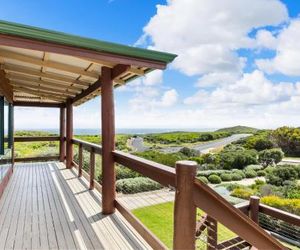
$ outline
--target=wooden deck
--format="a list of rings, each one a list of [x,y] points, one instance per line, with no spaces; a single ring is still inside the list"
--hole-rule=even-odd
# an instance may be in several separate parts
[[[101,195],[96,191],[92,191],[88,190],[88,183],[82,178],[77,178],[73,170],[65,169],[65,164],[50,162],[52,163],[36,163],[18,164],[15,166],[14,173],[0,201],[0,249],[149,249],[150,247],[126,221],[117,211],[114,215],[105,216],[101,214]]]

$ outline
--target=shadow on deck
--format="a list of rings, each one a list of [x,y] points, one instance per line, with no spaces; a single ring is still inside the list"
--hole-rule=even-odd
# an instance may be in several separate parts
[[[149,249],[149,246],[142,238],[128,223],[119,212],[108,216],[102,215],[101,210],[101,194],[95,190],[88,190],[88,184],[83,178],[79,179],[72,170],[66,169],[64,164],[53,162],[46,163],[28,163],[17,164],[14,169],[14,173],[0,201],[0,249],[50,249],[128,249]]]

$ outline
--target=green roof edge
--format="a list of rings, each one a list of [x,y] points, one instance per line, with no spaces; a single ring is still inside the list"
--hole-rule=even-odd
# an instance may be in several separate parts
[[[115,43],[108,42],[97,40],[98,39],[87,38],[75,35],[40,28],[16,23],[0,20],[0,34],[11,35],[26,38],[42,41],[51,42],[59,44],[83,48],[100,52],[104,52],[126,56],[133,57],[141,58],[150,60],[159,61],[167,64],[171,62],[175,59],[177,55],[169,53],[128,46]]]

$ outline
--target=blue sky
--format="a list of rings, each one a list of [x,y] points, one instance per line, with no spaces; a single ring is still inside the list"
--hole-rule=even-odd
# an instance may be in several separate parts
[[[176,53],[179,57],[163,72],[157,71],[142,79],[133,82],[115,91],[116,105],[116,127],[122,128],[215,128],[240,124],[265,128],[272,128],[284,125],[299,126],[300,119],[300,47],[297,43],[300,39],[300,6],[297,1],[261,0],[228,0],[220,2],[216,0],[190,0],[146,1],[135,0],[61,1],[12,1],[1,2],[0,19],[46,28],[98,39]],[[58,127],[58,113],[54,110],[39,109],[35,111],[19,108],[16,112],[16,128]],[[97,98],[75,109],[75,128],[100,128],[100,99]]]

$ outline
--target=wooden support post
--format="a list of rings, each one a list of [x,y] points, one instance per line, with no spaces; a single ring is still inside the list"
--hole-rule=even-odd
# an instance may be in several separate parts
[[[11,150],[12,166],[14,166],[15,159],[14,148],[14,108],[13,104],[9,104],[9,118],[8,135],[9,138],[8,143],[8,147],[12,149]]]
[[[207,225],[207,250],[213,250],[217,249],[217,221],[211,217],[209,215],[207,218],[208,227]]]
[[[79,153],[79,158],[78,173],[78,177],[82,177],[82,173],[83,159],[83,146],[80,142],[79,146],[78,155]]]
[[[4,155],[5,151],[4,153],[4,125],[5,121],[3,120],[5,120],[4,113],[4,104],[5,106],[4,96],[0,96],[0,154],[3,155]]]
[[[73,107],[70,99],[67,102],[66,109],[67,113],[66,118],[66,166],[67,168],[71,168],[72,167],[73,155],[73,147],[72,143],[73,133]]]
[[[61,107],[60,110],[60,146],[59,150],[60,158],[60,162],[64,162],[66,155],[66,146],[65,139],[66,135],[65,112],[66,112],[64,107]]]
[[[114,102],[113,91],[112,70],[107,67],[102,67],[102,72],[101,76],[102,84],[101,95],[101,99],[102,137],[102,202],[102,214],[111,214],[115,212],[115,207],[114,203],[116,195],[115,192],[116,186],[116,178],[114,161],[112,153],[115,147],[115,125]]]
[[[94,148],[91,148],[90,155],[90,167],[89,171],[90,179],[90,188],[88,189],[92,190],[94,189],[94,185],[95,171],[95,153],[93,149]]]
[[[174,209],[174,226],[173,245],[174,249],[195,249],[196,225],[196,207],[194,203],[193,196],[193,187],[194,181],[196,174],[196,169],[197,165],[196,162],[190,161],[177,161],[176,164],[176,189]]]
[[[260,198],[257,196],[251,196],[250,199],[249,210],[249,214],[250,212],[249,216],[254,222],[258,224],[259,222],[259,208]]]

